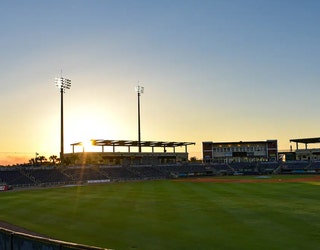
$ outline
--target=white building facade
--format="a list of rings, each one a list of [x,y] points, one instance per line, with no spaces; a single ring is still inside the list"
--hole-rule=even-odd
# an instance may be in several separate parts
[[[250,141],[228,142],[218,142],[206,141],[202,143],[203,147],[203,161],[206,163],[221,163],[244,162],[250,162],[273,161],[278,161],[278,145],[277,140],[268,140],[264,141]]]

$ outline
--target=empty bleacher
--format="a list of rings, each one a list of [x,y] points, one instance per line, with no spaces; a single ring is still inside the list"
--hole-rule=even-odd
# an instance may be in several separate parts
[[[33,176],[36,182],[36,183],[40,184],[41,183],[55,184],[66,183],[72,181],[72,179],[68,176],[62,173],[59,169],[54,168],[50,168],[48,169],[44,168],[42,169],[28,169],[24,171],[27,173],[29,174],[27,175]]]
[[[134,166],[128,169],[140,178],[145,179],[162,179],[166,177],[167,175],[165,172],[158,169],[152,166]]]
[[[277,162],[260,162],[258,166],[259,170],[260,173],[263,174],[270,174],[275,173],[275,170],[279,167],[279,163]]]
[[[308,162],[310,161],[289,161],[285,162],[258,162],[222,163],[214,163],[208,164],[194,163],[153,165],[108,166],[104,165],[96,166],[71,166],[67,167],[53,166],[23,166],[11,168],[4,167],[0,168],[0,182],[5,183],[10,186],[15,187],[42,186],[93,183],[133,180],[161,179],[182,177],[205,176],[225,175],[242,174],[247,175],[254,174],[258,175],[265,174],[281,174],[320,173],[320,161]]]
[[[310,162],[306,161],[288,161],[282,164],[282,169],[289,170],[303,170],[307,168],[309,166]]]
[[[83,167],[67,168],[63,170],[62,171],[63,174],[70,177],[73,180],[79,182],[85,182],[91,180],[100,180],[108,178],[107,176],[102,173],[99,169],[82,166]]]
[[[12,169],[8,170],[1,170],[0,172],[0,176],[1,182],[4,182],[9,185],[14,186],[28,186],[36,184],[34,182],[34,181],[27,176],[23,174],[21,170],[17,169]]]
[[[229,163],[229,166],[237,173],[241,173],[249,175],[255,174],[259,174],[259,170],[258,163],[254,162],[232,162],[234,163]]]
[[[130,167],[121,166],[117,166],[115,167],[104,167],[100,168],[100,171],[106,176],[115,181],[120,180],[131,180],[140,177],[133,172],[128,169]]]
[[[168,176],[172,177],[173,176],[179,177],[196,176],[215,175],[215,170],[208,165],[200,164],[170,164],[166,165],[161,165],[157,166],[158,169],[163,172]]]
[[[314,170],[315,170],[319,171],[320,169],[320,161],[316,161],[312,162],[312,163],[308,165],[307,169]]]

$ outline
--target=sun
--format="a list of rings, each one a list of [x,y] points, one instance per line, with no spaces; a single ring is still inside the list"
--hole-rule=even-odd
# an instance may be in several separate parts
[[[116,139],[119,134],[118,128],[113,127],[105,121],[99,121],[96,119],[90,119],[90,116],[85,118],[78,118],[77,121],[72,121],[67,125],[66,123],[65,130],[65,146],[66,152],[70,152],[73,150],[71,144],[76,143],[81,143],[81,146],[77,146],[73,149],[77,152],[81,151],[90,152],[94,152],[102,149],[99,148],[101,147],[93,146],[91,140],[94,139]]]
[[[93,150],[94,148],[93,144],[92,146],[92,141],[87,139],[83,141],[82,140],[82,145],[84,153],[85,152],[90,152],[95,150]]]

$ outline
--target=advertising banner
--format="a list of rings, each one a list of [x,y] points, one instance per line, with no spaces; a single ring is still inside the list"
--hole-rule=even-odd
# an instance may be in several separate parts
[[[8,186],[6,185],[0,185],[0,191],[7,191],[8,190]]]

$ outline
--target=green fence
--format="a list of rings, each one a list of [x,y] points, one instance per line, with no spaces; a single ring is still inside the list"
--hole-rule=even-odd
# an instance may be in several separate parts
[[[16,232],[2,228],[0,226],[0,249],[3,250],[106,250],[105,248],[101,248],[83,245],[44,238]]]

